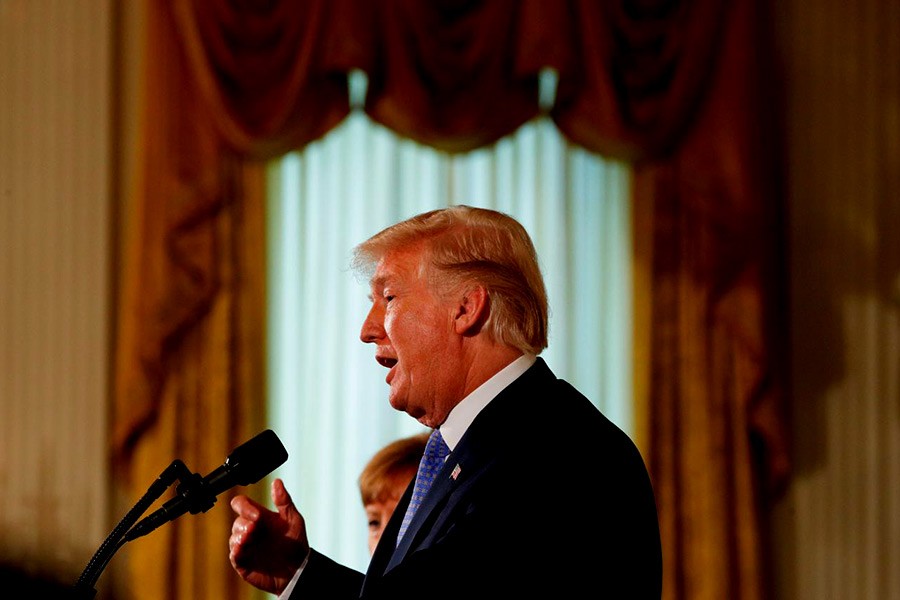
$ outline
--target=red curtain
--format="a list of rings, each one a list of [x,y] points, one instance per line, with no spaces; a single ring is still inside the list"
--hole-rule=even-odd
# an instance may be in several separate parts
[[[550,115],[567,139],[592,151],[635,164],[635,203],[651,204],[654,216],[651,374],[647,457],[659,499],[663,536],[667,598],[762,598],[765,594],[765,553],[759,511],[764,492],[783,481],[789,468],[781,418],[784,385],[779,268],[780,223],[771,98],[764,93],[769,62],[757,4],[749,0],[559,0],[381,0],[170,0],[147,3],[153,26],[147,40],[145,145],[138,212],[143,218],[140,233],[130,238],[132,272],[120,303],[121,326],[115,419],[117,456],[125,462],[156,418],[162,386],[180,366],[168,360],[183,338],[201,323],[219,295],[242,281],[240,272],[221,280],[221,216],[226,207],[262,201],[261,196],[243,193],[238,165],[278,156],[323,136],[348,115],[346,72],[360,68],[368,74],[367,115],[399,134],[448,152],[463,152],[494,143],[540,113],[536,84],[540,70],[552,66],[559,74],[557,101]]]

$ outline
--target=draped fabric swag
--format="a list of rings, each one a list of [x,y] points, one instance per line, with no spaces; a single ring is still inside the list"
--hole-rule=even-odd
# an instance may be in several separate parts
[[[780,419],[783,382],[781,349],[778,196],[772,151],[770,99],[762,93],[766,65],[757,4],[751,1],[519,0],[320,0],[255,2],[170,0],[148,2],[140,173],[128,213],[120,300],[114,415],[115,457],[136,499],[165,466],[159,457],[180,457],[195,471],[219,465],[222,453],[258,430],[264,421],[264,270],[262,162],[321,138],[349,114],[346,73],[361,68],[370,80],[364,109],[371,119],[409,138],[453,154],[490,145],[538,115],[538,72],[549,66],[559,74],[557,101],[549,115],[568,139],[594,152],[629,161],[635,166],[634,203],[652,206],[652,249],[650,377],[644,447],[657,494],[662,525],[666,599],[766,598],[764,499],[788,474],[786,442]],[[134,598],[242,598],[250,593],[226,564],[230,511],[219,509],[202,519],[181,519],[130,548]]]

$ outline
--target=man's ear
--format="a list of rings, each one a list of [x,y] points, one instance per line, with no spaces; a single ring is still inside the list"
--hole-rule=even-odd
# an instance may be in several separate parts
[[[476,285],[465,289],[454,309],[453,319],[456,332],[462,335],[474,335],[479,333],[489,315],[489,297],[485,288],[481,285]]]

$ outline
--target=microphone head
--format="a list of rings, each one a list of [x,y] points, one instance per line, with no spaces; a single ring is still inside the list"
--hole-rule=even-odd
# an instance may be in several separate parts
[[[125,534],[124,540],[129,541],[146,534],[160,526],[188,512],[195,514],[206,511],[213,506],[219,494],[236,485],[249,485],[257,482],[286,461],[288,455],[283,445],[273,431],[266,430],[234,449],[222,465],[202,479],[195,474],[181,482],[177,489],[178,495],[167,502],[161,508],[139,522]]]
[[[288,457],[288,453],[274,431],[267,429],[234,449],[225,461],[224,466],[233,485],[249,485],[257,482],[286,461]]]

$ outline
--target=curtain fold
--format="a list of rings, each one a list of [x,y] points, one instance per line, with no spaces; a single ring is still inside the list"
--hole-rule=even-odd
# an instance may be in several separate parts
[[[561,65],[558,100],[552,114],[560,130],[573,142],[595,152],[633,161],[656,158],[675,147],[690,124],[709,83],[709,76],[719,50],[722,25],[729,3],[722,0],[699,0],[691,2],[672,0],[631,1],[627,0],[568,0],[568,5],[574,51],[566,54],[567,62]]]
[[[537,98],[539,66],[522,60],[523,46],[530,41],[522,36],[523,18],[528,14],[519,0],[437,0],[426,2],[415,0],[391,0],[371,4],[375,36],[368,70],[369,86],[365,110],[371,118],[407,138],[449,152],[464,152],[488,145],[511,133],[539,112]]]
[[[350,0],[323,0],[300,2],[246,2],[177,0],[171,3],[176,28],[189,65],[188,77],[196,86],[222,140],[239,152],[250,156],[268,158],[301,147],[325,134],[340,122],[349,112],[346,72],[363,64],[362,48],[350,42],[361,38],[360,13]]]
[[[782,237],[772,124],[771,83],[760,64],[757,34],[761,15],[754,2],[735,2],[721,25],[723,42],[709,83],[710,88],[693,125],[671,154],[636,167],[637,189],[646,192],[634,201],[654,203],[651,389],[649,416],[649,463],[659,504],[664,558],[664,586],[667,598],[752,599],[770,597],[765,515],[767,504],[785,480],[790,469],[783,411],[787,330],[779,316],[785,311],[777,268]]]
[[[148,2],[146,14],[147,37],[139,164],[133,194],[123,212],[125,221],[116,337],[115,394],[112,410],[114,463],[123,497],[135,502],[176,457],[202,476],[221,464],[226,453],[264,427],[264,201],[262,167],[240,157],[222,143],[203,98],[191,83],[168,3]],[[130,597],[137,599],[180,598],[239,598],[248,594],[226,560],[231,517],[225,494],[208,514],[178,520],[129,544],[126,554]]]
[[[185,77],[181,51],[164,3],[149,3],[147,14],[147,54],[140,134],[140,154],[134,196],[130,200],[120,296],[117,338],[116,393],[113,418],[116,459],[126,464],[137,442],[156,419],[163,385],[171,369],[164,364],[181,337],[202,319],[218,290],[215,224],[224,204],[220,191],[222,173],[215,133],[198,96],[183,84]]]
[[[492,144],[538,114],[538,72],[549,66],[559,72],[558,100],[550,116],[568,139],[594,152],[635,163],[635,203],[652,204],[653,230],[651,379],[647,393],[648,437],[643,447],[658,494],[664,539],[666,598],[764,598],[764,570],[760,512],[764,489],[773,489],[788,473],[787,443],[781,423],[784,378],[778,364],[786,333],[778,322],[778,191],[771,161],[763,78],[758,70],[758,15],[753,0],[641,1],[440,0],[435,2],[343,0],[242,2],[174,0],[148,3],[142,158],[119,298],[114,413],[115,459],[137,487],[151,481],[164,466],[146,463],[152,457],[182,458],[195,470],[216,465],[221,453],[252,434],[263,399],[263,343],[247,333],[264,330],[262,294],[263,244],[247,242],[264,209],[262,178],[253,175],[257,162],[306,145],[336,127],[348,114],[346,72],[357,67],[369,74],[366,114],[401,135],[452,153]],[[188,577],[217,579],[205,587],[216,597],[239,597],[233,576],[205,568],[156,572],[170,581],[158,589],[183,590]],[[159,536],[155,564],[182,558],[188,547],[171,540],[199,524],[180,524]],[[227,524],[218,533],[191,533],[190,555],[226,555]],[[193,446],[199,438],[216,448],[212,459]],[[210,419],[226,396],[228,419]],[[182,421],[175,410],[203,415]]]

